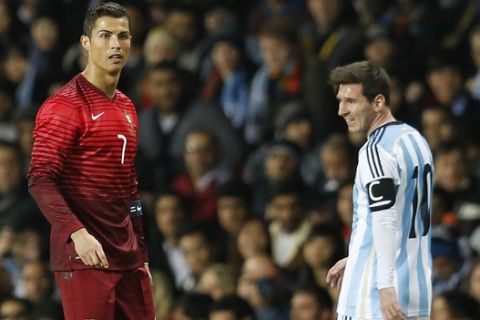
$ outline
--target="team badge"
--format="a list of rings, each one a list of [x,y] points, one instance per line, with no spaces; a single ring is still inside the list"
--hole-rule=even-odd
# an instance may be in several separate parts
[[[135,129],[132,116],[127,112],[125,110],[125,117],[130,126],[130,130],[134,133],[135,133]]]

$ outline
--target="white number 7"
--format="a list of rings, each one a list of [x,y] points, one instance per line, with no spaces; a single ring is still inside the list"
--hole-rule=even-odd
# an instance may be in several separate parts
[[[127,143],[127,139],[125,135],[121,134],[117,134],[117,138],[121,139],[123,142],[122,151],[121,160],[121,164],[124,164],[125,159],[125,155]]]

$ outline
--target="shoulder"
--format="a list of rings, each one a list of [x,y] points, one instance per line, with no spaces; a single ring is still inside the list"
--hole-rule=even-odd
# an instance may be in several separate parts
[[[119,103],[132,106],[133,107],[134,107],[134,103],[126,94],[121,91],[117,89],[115,92],[116,97],[116,101]]]
[[[39,114],[45,114],[71,112],[79,108],[76,107],[81,103],[82,99],[83,100],[81,91],[78,82],[78,76],[75,76],[68,82],[47,99],[45,101],[42,105],[39,110]]]

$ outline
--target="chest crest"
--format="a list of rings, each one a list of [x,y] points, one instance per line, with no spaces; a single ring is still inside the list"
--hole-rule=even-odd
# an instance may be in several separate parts
[[[125,118],[129,125],[130,129],[131,132],[134,133],[136,132],[135,127],[133,122],[133,118],[131,114],[127,111],[125,111],[124,114]]]

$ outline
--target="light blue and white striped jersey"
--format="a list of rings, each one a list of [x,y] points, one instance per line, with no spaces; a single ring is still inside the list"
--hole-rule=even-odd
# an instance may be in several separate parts
[[[360,151],[353,193],[353,219],[348,258],[340,293],[337,310],[339,315],[363,319],[383,319],[380,308],[378,279],[383,277],[388,270],[379,270],[374,238],[378,233],[373,233],[372,216],[392,213],[395,228],[388,240],[395,244],[395,255],[392,254],[392,282],[396,290],[398,300],[407,317],[426,316],[430,314],[432,295],[431,283],[430,224],[430,215],[432,202],[433,164],[431,152],[427,143],[417,130],[406,124],[399,122],[390,122],[376,129],[370,136]],[[388,191],[377,191],[386,183],[382,181],[389,181],[391,186],[391,200]]]

